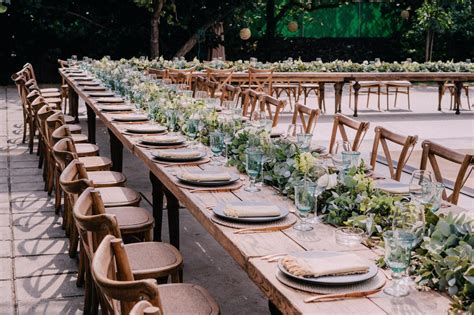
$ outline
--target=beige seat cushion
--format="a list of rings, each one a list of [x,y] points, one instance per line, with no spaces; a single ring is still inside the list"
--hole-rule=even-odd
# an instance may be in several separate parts
[[[86,135],[82,134],[73,134],[71,135],[73,142],[77,143],[75,144],[79,143],[86,143],[88,141],[88,137]]]
[[[159,286],[159,292],[161,301],[164,309],[163,314],[217,314],[220,312],[217,304],[207,291],[203,288],[197,285],[191,284],[167,284]]]
[[[88,143],[77,143],[76,145],[75,143],[76,150],[79,157],[92,156],[97,156],[99,153],[99,148],[97,145]]]
[[[408,87],[412,85],[410,81],[406,81],[400,80],[398,81],[385,81],[384,84],[389,86],[400,87]]]
[[[119,226],[123,234],[127,234],[125,230],[134,230],[138,228],[148,227],[153,224],[154,220],[151,214],[146,209],[139,207],[110,207],[106,209],[106,213],[115,215]]]
[[[87,171],[88,171],[109,170],[112,165],[112,161],[109,158],[100,156],[94,156],[90,157],[81,157],[80,156],[79,161],[83,163]]]
[[[141,199],[139,193],[132,189],[127,187],[103,187],[98,189],[105,207],[112,207],[129,206],[138,205]]]
[[[183,261],[181,254],[175,247],[169,244],[161,242],[143,242],[139,243],[133,243],[124,245],[130,264],[133,273],[136,280],[150,278],[155,278],[169,274],[169,271],[181,266]]]
[[[82,129],[83,128],[79,125],[75,124],[67,124],[69,128],[71,133],[76,134],[77,134],[81,133]]]
[[[126,182],[126,178],[124,174],[119,172],[111,171],[93,171],[87,173],[89,179],[94,183],[94,187],[102,187],[121,186]]]

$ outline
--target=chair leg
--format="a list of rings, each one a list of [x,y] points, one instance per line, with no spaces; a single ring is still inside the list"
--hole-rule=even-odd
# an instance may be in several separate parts
[[[86,284],[86,291],[87,289],[87,285],[86,272],[87,267],[86,266],[87,261],[84,259],[87,259],[86,255],[83,248],[81,243],[80,246],[79,257],[78,274],[76,281],[76,286],[81,287],[85,284]]]
[[[349,108],[352,109],[352,86],[349,86]]]
[[[382,110],[380,108],[381,89],[380,84],[377,89],[378,102],[377,100],[378,111]]]
[[[182,275],[183,277],[183,272],[181,267],[179,270],[177,270],[171,274],[171,283],[181,283],[183,282]]]
[[[34,133],[33,122],[30,118],[29,127],[29,144],[28,142],[29,149],[29,153],[32,154],[33,154],[34,146]]]
[[[48,177],[47,192],[49,196],[51,196],[53,191],[55,176],[55,168],[54,161],[52,161],[52,157],[50,157],[49,168],[48,173]]]
[[[367,100],[366,107],[367,108],[369,107],[369,103],[371,91],[371,88],[368,88],[367,96]]]
[[[395,88],[395,94],[394,107],[396,108],[398,93],[398,88],[399,87]]]
[[[71,227],[69,238],[70,239],[69,256],[72,258],[76,257],[77,253],[77,248],[79,239],[78,232],[76,227],[73,223],[71,224],[70,225],[70,229]],[[79,269],[81,268],[81,258],[79,258]],[[79,270],[79,274],[83,271],[84,270]],[[69,222],[72,222],[71,218],[69,218]]]
[[[408,109],[411,110],[410,95],[410,87],[407,87],[407,93],[408,105]]]
[[[60,186],[59,177],[60,177],[59,172],[59,171],[56,167],[55,174],[55,183],[54,187],[55,191],[55,214],[58,215],[60,211],[62,198],[62,190]]]
[[[389,111],[389,93],[390,91],[388,86],[386,86],[386,110]]]

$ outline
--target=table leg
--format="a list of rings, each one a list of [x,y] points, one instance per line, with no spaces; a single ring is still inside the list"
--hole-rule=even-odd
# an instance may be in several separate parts
[[[96,115],[95,113],[90,106],[86,104],[87,111],[87,115],[88,135],[88,142],[94,144],[96,143]]]
[[[323,112],[325,112],[325,83],[323,82],[319,82],[319,96],[318,103],[319,109]]]
[[[153,215],[155,222],[154,230],[154,234],[153,241],[162,241],[162,226],[163,216],[164,192],[163,185],[155,175],[151,171],[149,174],[150,180],[152,184],[152,197]]]
[[[454,81],[455,89],[455,107],[456,111],[455,114],[458,115],[460,114],[461,96],[462,86],[462,82],[458,81],[456,81],[455,83]]]
[[[342,82],[338,82],[334,84],[335,94],[335,113],[340,113],[341,111],[342,95],[344,83]]]
[[[438,111],[441,111],[442,109],[442,101],[444,89],[444,82],[438,82]]]
[[[358,81],[357,80],[353,86],[354,92],[354,112],[353,116],[356,117],[358,117],[358,99],[360,87],[361,87]]]
[[[122,172],[123,166],[123,144],[110,129],[108,129],[109,134],[110,138],[110,153],[112,162],[112,166],[111,170],[119,172]]]
[[[166,201],[168,214],[168,222],[170,238],[170,243],[178,249],[179,249],[179,242],[180,244],[179,237],[179,202],[175,196],[164,186],[164,192],[166,197]]]
[[[70,85],[68,88],[69,112],[69,116],[70,115],[76,118],[75,119],[76,123],[80,122],[79,121],[78,115],[79,99],[78,95],[75,91]]]
[[[281,315],[282,313],[275,305],[271,300],[268,300],[268,305],[269,311],[271,315]]]

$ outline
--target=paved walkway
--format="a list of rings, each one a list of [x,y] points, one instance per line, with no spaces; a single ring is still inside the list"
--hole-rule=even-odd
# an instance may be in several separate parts
[[[60,224],[61,220],[55,216],[52,201],[43,190],[41,170],[37,168],[38,157],[28,153],[26,145],[21,144],[22,128],[22,116],[16,89],[0,87],[0,296],[0,314],[69,314],[82,313],[83,290],[75,286],[77,262],[67,256],[67,242]],[[267,314],[267,303],[262,294],[214,239],[207,234],[188,212],[184,210],[180,212],[181,228],[181,250],[185,259],[184,277],[186,282],[197,283],[207,288],[219,303],[223,314]],[[377,125],[382,125],[406,134],[417,134],[423,139],[434,139],[453,148],[473,151],[474,126],[472,113],[465,111],[459,116],[446,112],[449,102],[445,100],[444,113],[435,112],[436,90],[429,88],[417,88],[412,95],[412,112],[378,113],[362,111],[360,119],[371,120],[371,129]],[[124,150],[124,172],[128,179],[127,185],[141,192],[144,197],[143,206],[150,209],[149,201],[151,194],[147,169],[128,152]],[[318,123],[315,139],[323,145],[327,145],[332,123],[332,115],[324,115]],[[107,131],[98,120],[97,139],[102,155],[110,157]],[[370,150],[374,130],[370,130],[363,145],[364,150]],[[328,96],[328,113],[332,113],[333,100],[329,91]],[[472,199],[464,197],[463,202],[473,210]],[[87,133],[85,119],[81,119],[83,133]],[[282,119],[284,129],[290,118],[286,115]],[[162,235],[167,236],[166,223]],[[86,110],[81,106],[81,114]],[[345,108],[344,113],[351,113]]]

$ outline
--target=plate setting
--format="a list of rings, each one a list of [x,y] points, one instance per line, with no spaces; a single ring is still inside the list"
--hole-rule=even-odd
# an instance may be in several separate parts
[[[214,187],[230,185],[241,179],[238,174],[225,172],[225,170],[186,170],[176,175],[176,176],[181,182],[192,185],[199,186],[210,187]]]
[[[213,208],[213,211],[215,215],[223,219],[237,222],[252,223],[259,223],[276,221],[285,218],[289,213],[289,209],[279,205],[275,205],[268,202],[258,201],[234,201],[236,202],[222,203]],[[237,212],[241,214],[240,216],[236,216]]]
[[[95,100],[99,103],[122,103],[125,101],[120,97],[100,97]]]
[[[368,271],[362,273],[343,275],[337,275],[313,277],[298,276],[289,272],[282,262],[284,258],[280,259],[277,266],[280,271],[286,276],[293,279],[304,282],[316,284],[333,285],[344,285],[356,283],[368,280],[376,276],[378,272],[378,267],[372,262],[357,256],[357,258],[364,262],[368,267]],[[307,259],[322,259],[326,258],[333,259],[339,255],[343,260],[349,253],[326,251],[307,251],[305,252],[300,252],[291,254],[292,257]]]
[[[168,134],[169,135],[151,136],[144,136],[140,139],[140,143],[142,144],[155,146],[159,147],[160,146],[165,146],[178,145],[183,144],[186,140],[182,137],[178,135]]]
[[[119,122],[129,122],[144,121],[148,121],[148,119],[147,115],[142,114],[132,113],[133,114],[116,115],[112,116],[112,120]]]
[[[167,131],[167,127],[161,125],[153,124],[142,124],[138,125],[134,125],[128,126],[125,129],[126,132],[140,134],[148,134],[163,133]]]
[[[201,159],[206,156],[206,152],[198,150],[182,149],[167,149],[163,150],[156,150],[151,152],[151,154],[155,159],[163,161],[174,162],[190,162],[197,161]]]
[[[133,106],[129,105],[109,105],[105,106],[99,106],[97,107],[103,111],[131,111],[135,108]]]

